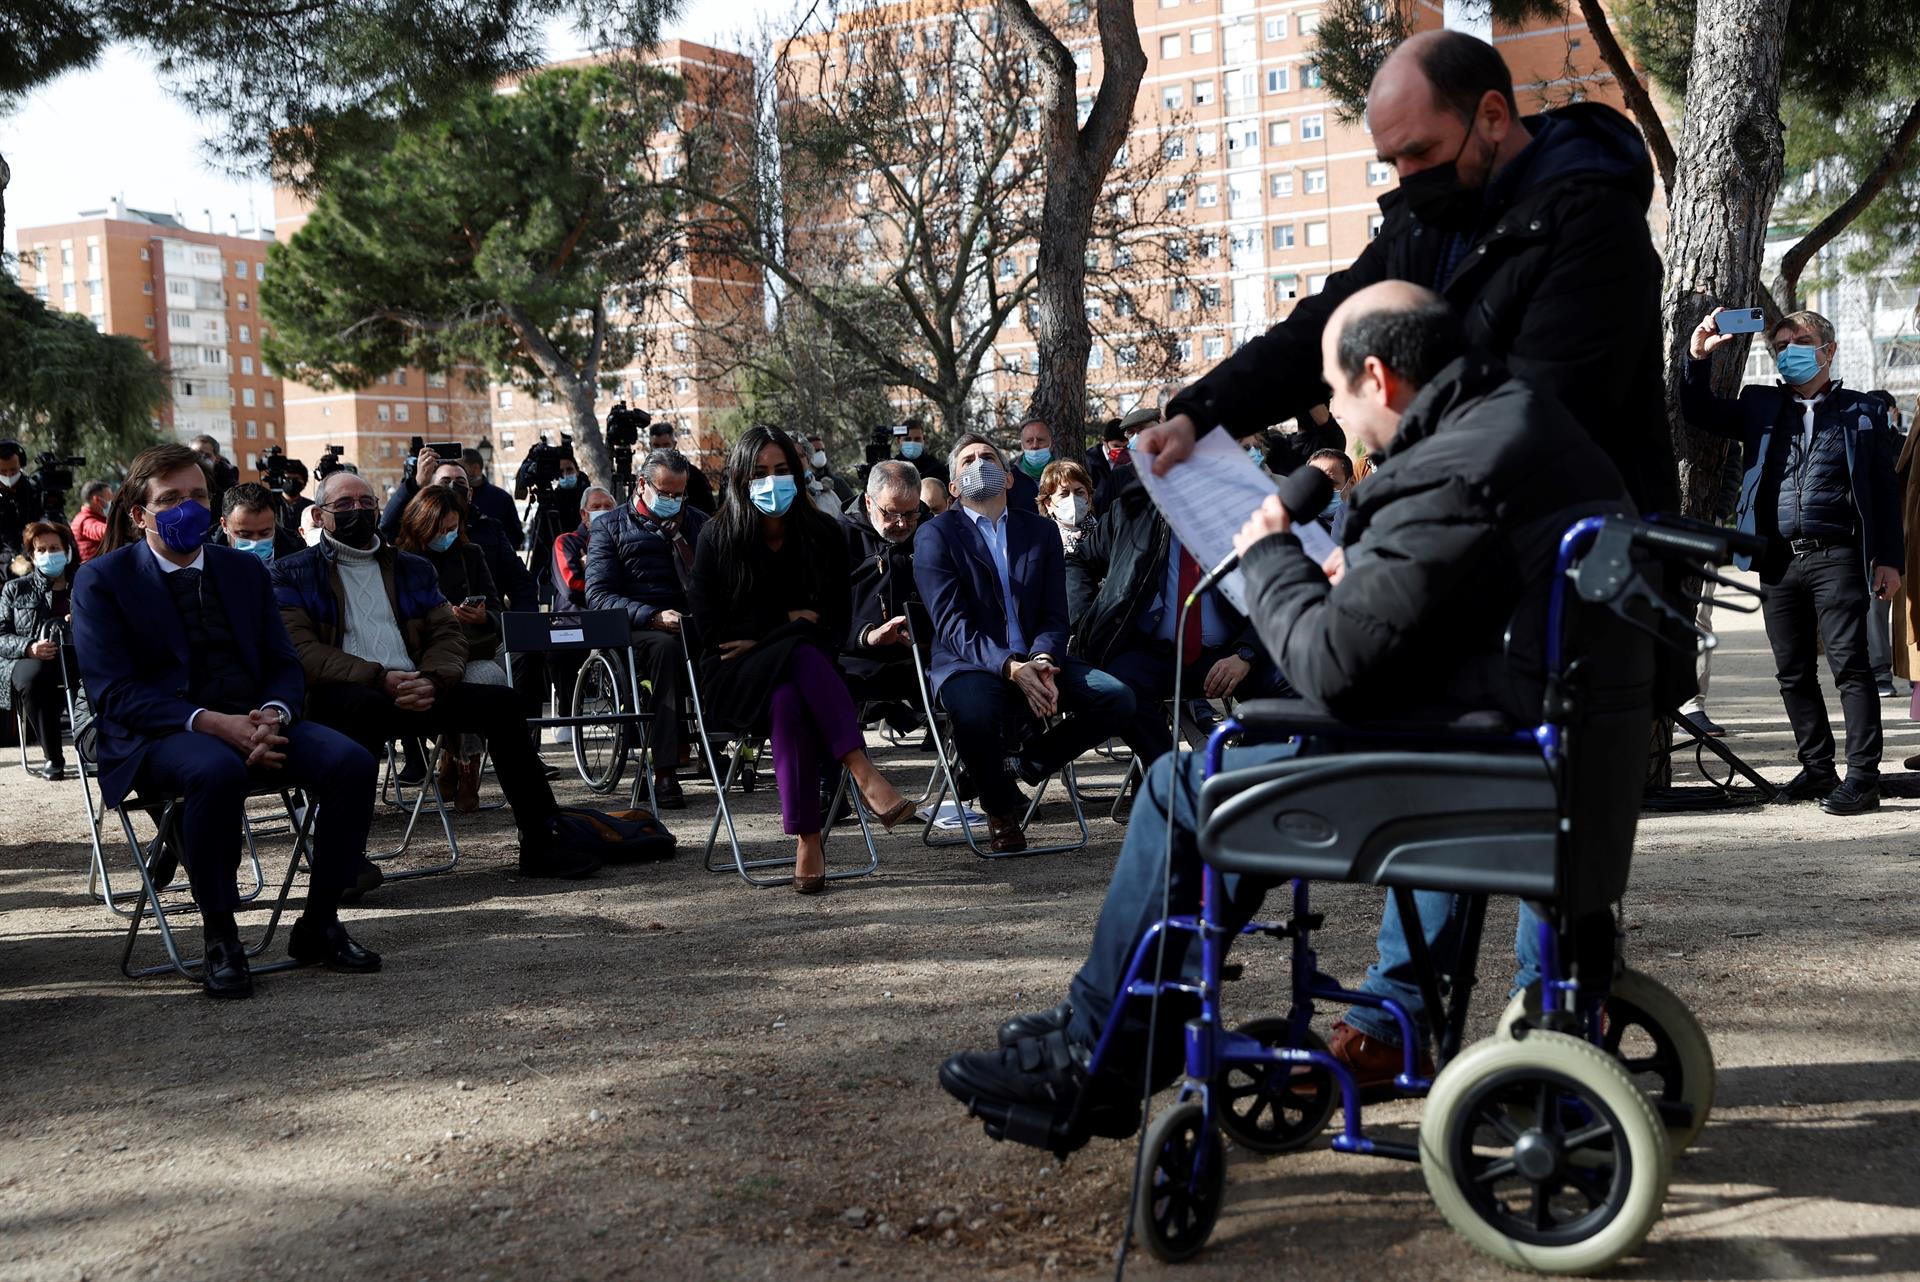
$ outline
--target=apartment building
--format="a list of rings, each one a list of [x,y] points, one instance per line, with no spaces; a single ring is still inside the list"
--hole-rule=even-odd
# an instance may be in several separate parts
[[[257,293],[266,268],[267,231],[242,231],[233,219],[226,233],[189,228],[179,215],[130,208],[116,198],[106,208],[81,212],[74,222],[19,229],[16,238],[20,284],[49,306],[88,317],[100,331],[141,338],[171,371],[171,397],[162,409],[162,422],[179,441],[206,434],[220,441],[223,454],[246,471],[266,445],[286,445],[283,382],[268,372],[259,353],[266,330],[257,310]]]

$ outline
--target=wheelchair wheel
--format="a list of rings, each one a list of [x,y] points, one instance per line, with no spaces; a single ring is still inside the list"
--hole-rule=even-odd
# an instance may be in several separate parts
[[[1224,1151],[1217,1131],[1207,1125],[1202,1106],[1196,1098],[1180,1102],[1154,1120],[1146,1135],[1136,1186],[1135,1231],[1151,1254],[1162,1261],[1177,1262],[1190,1258],[1204,1246],[1217,1221],[1224,1188]]]
[[[1430,1192],[1448,1222],[1475,1247],[1510,1266],[1548,1273],[1584,1273],[1605,1268],[1640,1245],[1660,1214],[1668,1180],[1667,1137],[1650,1101],[1618,1060],[1577,1037],[1533,1030],[1522,1037],[1493,1037],[1475,1044],[1451,1061],[1434,1082],[1419,1129],[1421,1163]]]
[[[1666,1127],[1669,1152],[1676,1157],[1692,1145],[1707,1122],[1716,1094],[1717,1076],[1711,1043],[1687,1006],[1658,980],[1628,968],[1614,980],[1607,1002],[1604,1046],[1648,1092]],[[1515,996],[1501,1017],[1495,1036],[1507,1036],[1516,1022],[1537,1022],[1538,994],[1532,989]]]
[[[604,795],[610,793],[618,786],[629,753],[627,727],[623,725],[582,725],[573,727],[572,750],[576,768],[582,780],[593,793]],[[620,682],[612,658],[606,652],[594,651],[582,666],[576,678],[572,700],[572,715],[577,717],[616,714],[624,711]]]
[[[1220,1108],[1220,1126],[1236,1144],[1257,1153],[1274,1154],[1295,1151],[1312,1142],[1326,1125],[1341,1097],[1330,1072],[1320,1067],[1235,1064],[1213,1086],[1213,1095]],[[1235,1030],[1271,1048],[1292,1045],[1291,1024],[1285,1017],[1254,1020]],[[1325,1052],[1325,1041],[1309,1029],[1299,1048]]]

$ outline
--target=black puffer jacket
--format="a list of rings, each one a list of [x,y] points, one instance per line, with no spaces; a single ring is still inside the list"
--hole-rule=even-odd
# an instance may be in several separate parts
[[[1341,719],[1443,720],[1492,709],[1528,725],[1540,716],[1545,605],[1558,538],[1579,515],[1633,510],[1618,472],[1561,405],[1494,366],[1462,359],[1446,367],[1415,399],[1377,469],[1350,493],[1343,536],[1347,570],[1334,587],[1291,534],[1269,536],[1242,557],[1251,617],[1280,668],[1305,699]]]
[[[1602,104],[1580,103],[1524,121],[1535,140],[1494,180],[1479,231],[1463,240],[1414,220],[1397,190],[1381,199],[1384,227],[1351,267],[1330,277],[1321,293],[1300,301],[1287,319],[1247,344],[1168,404],[1167,413],[1191,415],[1203,431],[1223,423],[1236,437],[1276,422],[1295,407],[1324,400],[1319,342],[1327,318],[1342,301],[1367,285],[1394,278],[1438,289],[1462,315],[1475,350],[1558,397],[1616,465],[1636,503],[1645,511],[1677,510],[1678,484],[1665,410],[1660,317],[1661,268],[1645,220],[1654,184],[1644,144],[1627,118]]]
[[[908,603],[920,601],[913,576],[913,538],[890,544],[871,524],[864,502],[856,501],[839,522],[846,538],[850,568],[850,623],[841,666],[852,676],[867,676],[887,662],[905,662],[910,656],[902,646],[869,647],[861,641],[866,632],[907,613]],[[921,522],[932,519],[930,511],[921,504]],[[922,638],[923,655],[932,638]]]
[[[10,710],[13,706],[14,693],[11,681],[16,663],[27,656],[28,649],[34,642],[43,638],[42,629],[53,617],[53,590],[51,582],[36,570],[7,582],[0,589],[0,710]]]
[[[652,615],[665,608],[685,613],[689,610],[686,582],[674,563],[676,553],[668,528],[651,515],[641,516],[631,502],[600,520],[587,547],[587,597],[593,610],[625,610],[635,631],[652,627]],[[683,506],[675,526],[689,547],[696,546],[707,515],[689,506]]]

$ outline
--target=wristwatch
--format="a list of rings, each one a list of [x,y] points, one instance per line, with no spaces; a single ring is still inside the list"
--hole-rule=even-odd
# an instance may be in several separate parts
[[[1243,645],[1236,650],[1236,655],[1242,662],[1251,666],[1256,658],[1256,652],[1251,646]]]

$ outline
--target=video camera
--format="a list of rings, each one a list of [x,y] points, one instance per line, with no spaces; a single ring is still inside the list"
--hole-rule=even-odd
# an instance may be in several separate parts
[[[338,445],[328,444],[323,451],[314,472],[315,478],[324,478],[343,467],[340,460],[345,448]]]
[[[897,447],[896,441],[906,436],[908,429],[905,425],[887,425],[873,428],[869,441],[865,448],[865,464],[869,466],[893,458]]]
[[[268,446],[259,454],[259,463],[262,482],[268,489],[284,495],[293,483],[292,470],[297,468],[304,472],[306,466],[298,460],[288,458],[280,446]]]
[[[37,459],[37,469],[30,479],[42,496],[43,514],[49,519],[65,522],[66,502],[68,493],[75,484],[74,468],[85,468],[87,460],[83,455],[63,456],[50,452],[42,452]]]
[[[530,448],[522,469],[523,484],[525,489],[542,494],[559,479],[561,460],[574,460],[570,434],[562,433],[560,445],[548,444],[544,437]]]
[[[630,491],[634,475],[633,455],[638,446],[642,432],[650,428],[654,417],[643,409],[629,408],[624,400],[615,404],[607,415],[605,433],[615,485]]]

